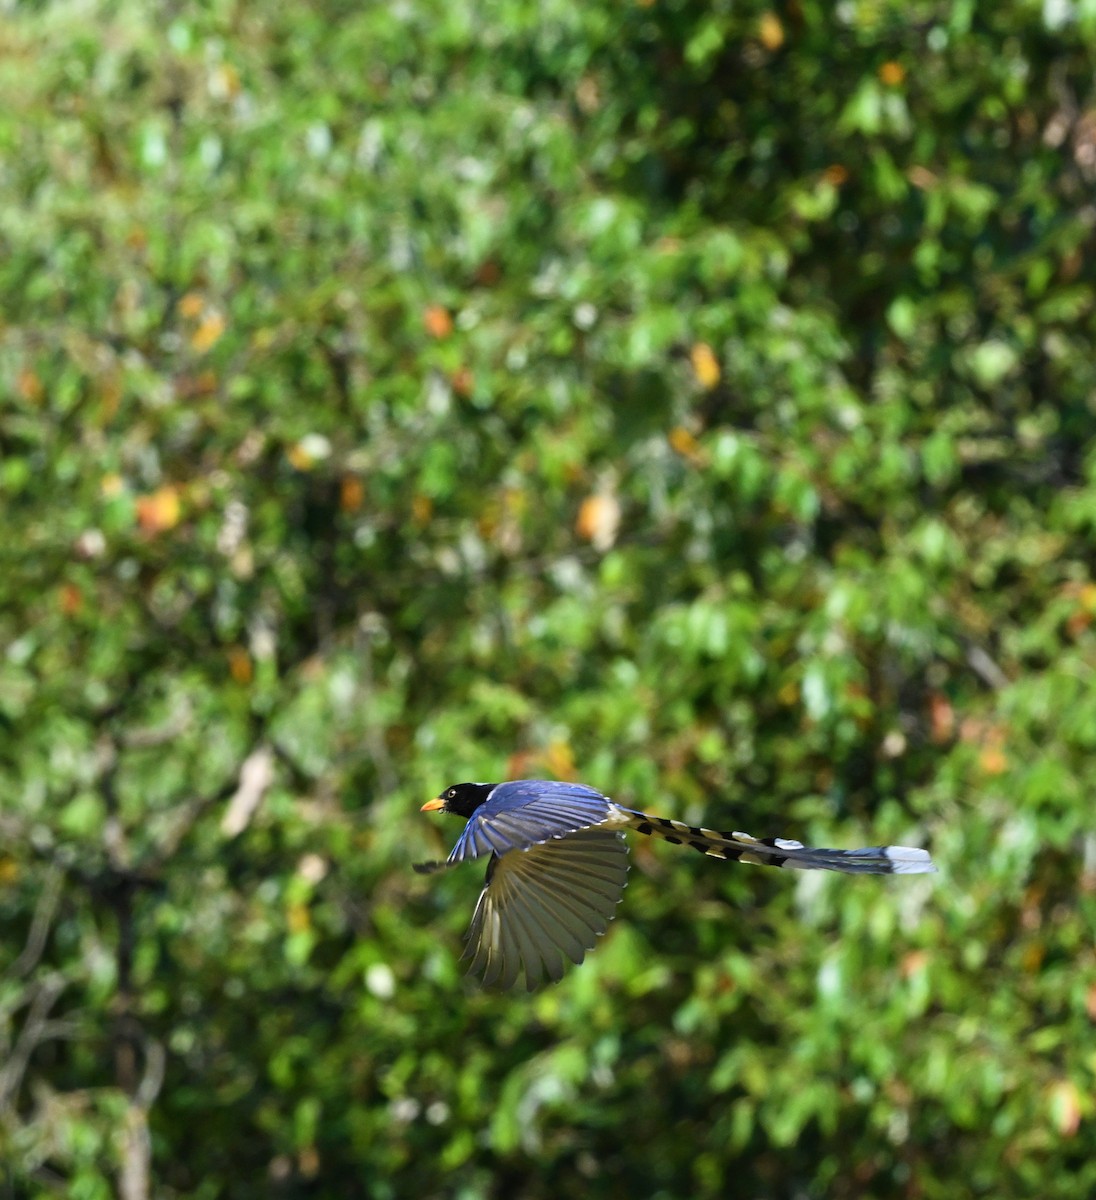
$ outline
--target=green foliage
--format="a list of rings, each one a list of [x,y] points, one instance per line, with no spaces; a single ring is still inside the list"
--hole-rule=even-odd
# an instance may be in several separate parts
[[[1090,800],[1096,780],[1094,181],[1093,4],[637,3],[176,4],[121,3],[11,7],[0,49],[0,387],[0,1179],[10,1196],[458,1196],[1085,1197],[1096,1191],[1096,856]],[[637,845],[622,917],[587,963],[540,995],[494,995],[463,979],[458,950],[480,880],[475,869],[423,881],[409,863],[441,854],[457,831],[416,811],[447,783],[509,775],[574,775],[643,810],[823,844],[931,844],[941,875],[884,881],[731,869],[664,846]]]

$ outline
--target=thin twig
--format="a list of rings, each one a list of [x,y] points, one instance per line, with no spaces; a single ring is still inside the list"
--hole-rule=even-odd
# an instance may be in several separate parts
[[[9,1111],[21,1085],[27,1065],[36,1047],[44,1039],[49,1011],[66,987],[66,982],[60,974],[51,974],[37,984],[28,1015],[7,1063],[0,1070],[0,1114]]]
[[[145,1063],[142,1077],[134,1093],[126,1114],[122,1153],[123,1158],[119,1181],[119,1194],[123,1200],[148,1200],[150,1189],[151,1144],[148,1129],[148,1113],[162,1087],[165,1072],[166,1056],[163,1046],[160,1042],[142,1035],[142,1045]]]
[[[227,837],[235,837],[246,829],[274,779],[274,750],[264,743],[252,751],[244,761],[240,769],[238,786],[221,820],[221,832]]]
[[[1001,668],[984,649],[976,645],[970,645],[967,649],[967,661],[972,670],[979,676],[986,685],[995,690],[999,690],[1008,686],[1009,681],[1008,677]]]
[[[118,1191],[122,1200],[148,1200],[149,1194],[151,1149],[146,1110],[138,1104],[130,1104],[126,1112],[122,1142],[122,1162],[118,1182]]]
[[[38,963],[45,946],[61,892],[64,872],[55,862],[47,868],[46,878],[37,902],[26,944],[19,956],[0,977],[9,979],[25,975]]]

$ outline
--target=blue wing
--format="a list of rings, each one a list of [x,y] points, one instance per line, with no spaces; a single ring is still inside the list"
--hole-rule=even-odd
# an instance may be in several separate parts
[[[581,784],[536,780],[519,780],[501,783],[491,792],[486,802],[472,815],[446,861],[446,866],[492,854],[500,855],[562,837],[569,833],[603,823],[610,814],[611,802],[596,790]]]

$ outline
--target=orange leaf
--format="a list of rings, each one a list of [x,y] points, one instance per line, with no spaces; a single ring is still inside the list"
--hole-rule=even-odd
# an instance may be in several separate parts
[[[667,437],[671,447],[675,452],[695,465],[703,465],[706,460],[706,455],[696,438],[690,431],[682,426],[676,426]]]
[[[1071,636],[1077,637],[1090,625],[1096,610],[1096,585],[1089,583],[1081,585],[1068,583],[1062,590],[1064,595],[1076,601],[1076,606],[1066,620],[1066,627]]]
[[[1092,615],[1085,610],[1079,609],[1069,615],[1066,621],[1066,629],[1070,636],[1076,638],[1080,636],[1092,623]]]
[[[914,165],[907,170],[906,175],[910,182],[915,186],[924,190],[931,190],[936,187],[939,181],[937,176],[930,170],[922,166]]]
[[[589,541],[600,551],[605,551],[613,545],[619,526],[621,514],[619,502],[610,494],[598,494],[589,497],[582,503],[576,523],[576,531],[580,536]]]
[[[905,68],[899,63],[892,60],[884,63],[879,67],[878,76],[881,82],[886,86],[897,87],[904,82],[906,75]]]
[[[138,522],[143,532],[152,535],[172,529],[179,521],[181,514],[181,503],[177,489],[169,484],[152,493],[138,497],[136,503],[136,510]]]
[[[218,313],[209,313],[201,322],[191,337],[191,346],[197,353],[205,353],[214,346],[224,333],[226,326],[225,318]]]
[[[925,969],[931,960],[931,956],[927,950],[913,950],[904,954],[900,961],[899,972],[903,978],[909,978]]]
[[[215,67],[210,74],[209,85],[210,91],[214,98],[220,100],[232,100],[240,93],[241,87],[239,73],[232,64],[222,63]]]
[[[204,300],[200,293],[194,292],[188,292],[181,297],[178,303],[178,309],[181,316],[187,319],[198,319],[204,310]]]
[[[827,182],[836,187],[842,186],[849,179],[849,173],[847,168],[843,164],[836,163],[828,166],[823,172],[823,179]]]
[[[83,597],[80,588],[73,584],[67,583],[60,588],[60,607],[65,616],[75,616],[80,612],[83,606]]]
[[[197,398],[210,395],[216,392],[218,385],[217,376],[213,370],[206,369],[192,375],[188,374],[182,374],[175,380],[175,394],[178,399],[185,400]]]
[[[467,397],[471,394],[474,384],[474,378],[470,369],[466,366],[460,366],[451,376],[450,382],[455,393],[462,397]]]
[[[38,376],[32,368],[25,367],[20,370],[17,378],[16,387],[19,395],[23,400],[33,403],[40,401],[44,393],[44,388]]]
[[[947,698],[941,693],[932,693],[929,698],[929,715],[932,741],[937,744],[945,743],[953,737],[955,731],[956,721],[953,707]]]
[[[693,346],[690,355],[692,365],[698,381],[705,390],[709,390],[715,387],[719,382],[721,375],[720,366],[712,349],[707,343],[698,343]]]
[[[253,675],[253,670],[250,656],[244,648],[238,645],[230,646],[227,652],[230,672],[234,681],[240,684],[247,684],[251,682]]]
[[[983,748],[979,756],[979,763],[983,771],[989,775],[999,775],[1007,771],[1009,765],[1007,756],[999,746],[989,745]]]
[[[781,47],[785,39],[785,35],[781,22],[774,12],[769,11],[762,14],[759,23],[758,35],[765,48],[770,51],[775,51]]]
[[[986,735],[988,726],[984,719],[973,716],[968,716],[963,719],[959,726],[959,737],[965,743],[970,744],[982,741]]]
[[[506,774],[506,779],[516,779],[529,777],[533,766],[538,760],[536,753],[528,750],[520,750],[513,753],[509,758],[507,763]]]
[[[560,741],[553,741],[548,747],[545,754],[545,760],[549,767],[552,774],[560,779],[573,779],[575,775],[575,770],[573,754],[571,748],[567,743]]]
[[[554,741],[542,750],[522,749],[514,752],[507,761],[506,778],[511,779],[536,777],[547,775],[566,780],[572,780],[576,777],[572,750],[566,742]]]
[[[341,480],[340,491],[340,506],[344,512],[352,513],[360,510],[364,500],[364,488],[360,479],[355,476],[346,476]]]
[[[322,433],[308,433],[286,451],[290,464],[299,471],[309,471],[318,463],[329,458],[332,452],[331,441]]]
[[[439,305],[430,305],[423,312],[423,323],[429,335],[438,339],[444,338],[450,335],[453,329],[453,321],[447,309]]]
[[[433,512],[433,503],[430,497],[422,494],[415,494],[412,499],[411,507],[413,520],[420,525],[426,525],[431,519]]]
[[[287,456],[292,466],[299,471],[309,471],[314,464],[313,460],[299,442],[288,448]]]

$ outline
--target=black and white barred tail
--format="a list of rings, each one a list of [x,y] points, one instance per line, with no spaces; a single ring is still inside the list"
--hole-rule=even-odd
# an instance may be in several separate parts
[[[618,809],[620,826],[676,844],[686,845],[706,855],[727,860],[794,869],[820,869],[852,874],[911,874],[935,872],[935,867],[928,852],[922,849],[899,846],[883,846],[852,849],[828,849],[807,847],[795,840],[779,838],[757,838],[739,831],[720,832],[631,810]]]

